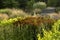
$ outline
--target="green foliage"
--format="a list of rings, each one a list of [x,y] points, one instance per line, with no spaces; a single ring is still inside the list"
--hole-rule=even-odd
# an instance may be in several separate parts
[[[60,40],[60,20],[57,21],[56,23],[53,22],[52,20],[49,20],[49,19],[44,19],[42,20],[41,18],[36,18],[34,17],[33,18],[32,17],[30,18],[29,16],[28,18],[21,18],[20,16],[19,18],[9,19],[9,20],[4,20],[0,22],[0,40]],[[47,31],[45,27],[47,27]],[[52,27],[51,30],[49,28]],[[53,25],[53,23],[55,24]],[[42,21],[45,20],[45,21]],[[37,20],[38,19],[38,21]],[[38,24],[37,23],[38,22]],[[32,22],[32,23],[31,23]],[[34,24],[33,24],[34,23]],[[40,23],[40,24],[39,23]],[[38,24],[39,24],[39,25]],[[48,30],[49,29],[49,30]]]
[[[58,1],[59,0],[48,0],[48,4],[47,2],[48,6],[56,7],[58,4],[57,5]]]
[[[1,29],[0,30],[1,34],[0,32],[0,40],[32,40],[36,39],[35,36],[35,29],[37,28],[33,27],[34,26],[29,24],[27,25],[28,24],[22,25],[24,24],[19,24],[18,21],[19,20],[22,20],[22,18],[18,18],[18,19],[17,21],[17,18],[15,18],[13,19],[2,21],[1,20],[0,27]],[[16,21],[17,23],[18,24],[15,23]]]
[[[46,7],[46,3],[42,2],[38,2],[33,4],[33,9],[45,9]]]
[[[60,7],[60,0],[58,0],[57,6]]]
[[[47,3],[48,6],[58,6],[59,8],[60,4],[60,0],[0,0],[0,8],[16,8],[29,9],[33,7],[31,6],[35,3],[41,1],[39,2],[43,2]]]
[[[0,13],[5,14],[6,14],[10,15],[11,13],[10,9],[0,9]]]
[[[36,1],[32,0],[27,2],[27,7],[26,5],[27,9],[33,9],[33,5],[35,2]]]
[[[19,3],[15,0],[1,0],[0,2],[1,2],[0,6],[2,6],[0,8],[13,8],[14,6],[14,8],[18,7]]]
[[[56,7],[56,12],[58,13],[60,11],[60,7]]]
[[[43,29],[44,37],[42,38],[39,36],[42,35],[38,33],[37,38],[38,36],[38,40],[60,40],[60,21],[59,19],[56,23],[55,22],[53,26],[52,24],[52,30],[48,32],[47,31]]]
[[[38,36],[37,34],[38,40],[60,40],[60,32],[58,32],[54,33],[50,31],[51,32],[48,32],[44,31],[44,36],[45,37],[41,38],[39,33]]]
[[[38,2],[33,4],[33,8],[34,16],[36,14],[40,14],[41,10],[45,9],[46,7],[46,3],[44,2]]]
[[[55,24],[54,22],[53,29],[51,29],[55,32],[59,32],[60,30],[60,20],[58,20]]]

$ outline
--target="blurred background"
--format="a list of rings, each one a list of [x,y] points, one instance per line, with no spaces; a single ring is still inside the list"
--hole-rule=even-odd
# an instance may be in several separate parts
[[[12,18],[19,17],[20,16],[21,17],[34,16],[49,16],[50,18],[59,19],[60,17],[60,0],[0,0],[0,20],[4,20]]]
[[[0,0],[0,40],[60,40],[60,0]]]

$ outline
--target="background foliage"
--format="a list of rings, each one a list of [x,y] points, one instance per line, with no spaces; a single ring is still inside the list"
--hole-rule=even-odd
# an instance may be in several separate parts
[[[60,0],[0,0],[0,8],[4,8],[8,7],[9,8],[14,8],[12,7],[17,8],[23,8],[23,9],[27,8],[27,9],[32,7],[33,4],[40,1],[40,2],[44,2],[47,3],[48,6],[60,6],[59,2],[60,4]]]

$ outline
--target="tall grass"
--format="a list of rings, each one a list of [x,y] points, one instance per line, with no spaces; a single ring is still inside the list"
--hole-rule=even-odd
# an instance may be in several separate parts
[[[30,16],[32,15],[27,15],[29,14],[24,11],[20,9],[13,9],[15,8],[11,9],[7,8],[5,9],[0,9],[0,20],[4,20],[6,18],[7,19],[19,17],[25,17]]]

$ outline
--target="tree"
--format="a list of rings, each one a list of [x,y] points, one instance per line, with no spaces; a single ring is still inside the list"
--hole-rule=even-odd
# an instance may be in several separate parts
[[[42,2],[38,2],[33,4],[33,9],[42,9],[46,8],[46,3]]]
[[[13,8],[14,7],[15,8],[19,6],[19,3],[15,0],[0,0],[0,8]]]
[[[4,5],[3,0],[0,0],[0,8],[4,8]]]
[[[58,0],[57,5],[59,8],[60,6],[60,0]]]
[[[33,4],[36,2],[33,0],[29,1],[28,0],[26,8],[30,10],[34,9],[33,8]]]
[[[34,3],[33,6],[34,14],[41,12],[41,10],[45,9],[46,7],[46,3],[44,2],[36,2],[38,3]]]
[[[47,2],[48,6],[56,7],[58,2],[58,0],[48,0],[48,4]]]

